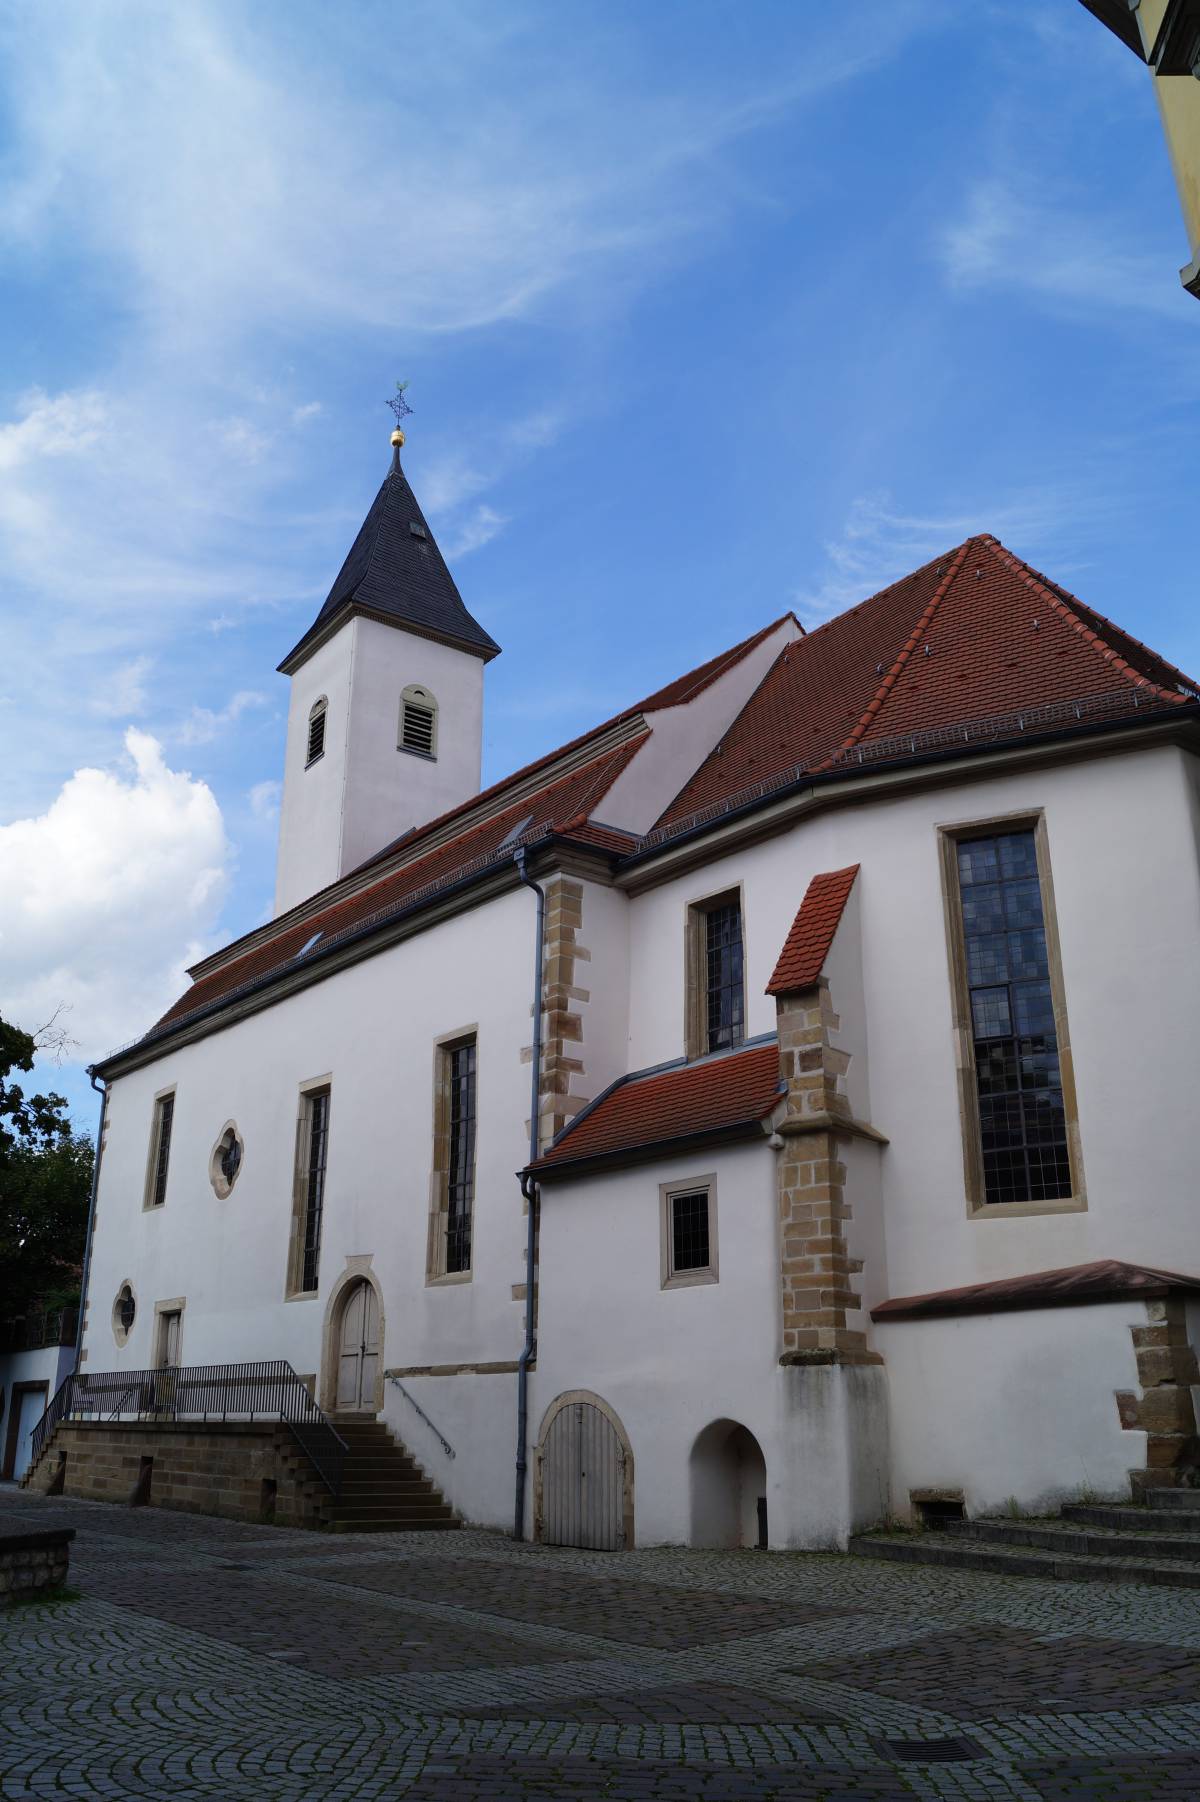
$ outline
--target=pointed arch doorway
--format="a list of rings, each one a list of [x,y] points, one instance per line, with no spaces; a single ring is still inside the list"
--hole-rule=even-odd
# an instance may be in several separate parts
[[[375,1413],[377,1408],[377,1386],[380,1362],[381,1338],[378,1295],[373,1284],[363,1276],[347,1285],[340,1298],[334,1338],[336,1369],[334,1404],[337,1413]]]

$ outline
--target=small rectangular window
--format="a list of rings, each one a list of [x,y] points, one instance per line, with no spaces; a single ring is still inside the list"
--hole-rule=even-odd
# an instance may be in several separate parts
[[[717,1282],[716,1199],[716,1178],[710,1175],[683,1183],[662,1185],[660,1189],[662,1270],[661,1277],[663,1288]]]
[[[947,841],[956,1017],[962,1044],[971,1051],[961,1070],[969,1200],[978,1210],[1068,1202],[1078,1195],[1073,1167],[1074,1099],[1068,1073],[1069,1046],[1064,1044],[1065,1014],[1040,827],[1035,823],[1014,830],[956,834]]]
[[[144,1206],[148,1208],[162,1207],[165,1203],[173,1122],[174,1096],[173,1091],[156,1098],[155,1103],[148,1162],[147,1180]]]
[[[323,754],[325,738],[326,710],[323,706],[310,717],[307,744],[306,766],[313,763]]]
[[[694,1057],[739,1046],[745,1038],[744,962],[741,899],[737,891],[689,907],[687,959],[688,982],[686,1043],[688,1055]]]
[[[431,1247],[430,1270],[431,1276],[466,1275],[472,1270],[472,1254],[477,1102],[477,1048],[474,1036],[438,1046],[435,1110],[433,1240]]]
[[[331,1091],[328,1086],[306,1090],[302,1095],[298,1124],[291,1255],[289,1261],[289,1292],[301,1294],[317,1293],[319,1285],[319,1265],[326,1181]]]

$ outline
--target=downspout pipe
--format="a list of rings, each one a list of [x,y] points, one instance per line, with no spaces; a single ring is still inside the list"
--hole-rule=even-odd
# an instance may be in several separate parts
[[[514,1537],[518,1542],[524,1538],[528,1426],[528,1367],[536,1353],[535,1309],[535,1271],[538,1187],[527,1171],[520,1176],[522,1194],[525,1200],[527,1222],[525,1268],[525,1340],[518,1362],[517,1430]],[[542,980],[545,926],[545,892],[527,873],[527,851],[523,845],[515,851],[515,865],[521,883],[535,892],[537,902],[534,964],[529,1163],[536,1162],[540,1148],[540,1120],[542,1041]]]
[[[97,1080],[93,1066],[89,1066],[87,1072],[92,1088],[101,1095],[100,1113],[98,1122],[82,1272],[79,1308],[73,1370],[79,1372],[91,1264],[98,1185],[108,1096],[108,1084]]]

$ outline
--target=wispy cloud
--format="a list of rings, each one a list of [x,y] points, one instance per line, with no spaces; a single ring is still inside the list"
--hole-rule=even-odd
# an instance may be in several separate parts
[[[1159,244],[1123,249],[1124,232],[1098,208],[1087,209],[1054,192],[1053,176],[1041,171],[1035,193],[1007,175],[991,174],[972,183],[960,213],[940,234],[937,251],[949,282],[961,290],[1001,287],[1024,290],[1057,307],[1111,314],[1115,322],[1126,324],[1130,313],[1189,321],[1187,297],[1173,278],[1170,247]]]
[[[122,719],[132,717],[144,712],[147,701],[146,680],[153,666],[152,658],[142,655],[119,667],[102,693],[92,701],[93,711],[105,718]]]
[[[229,727],[237,722],[246,711],[268,706],[268,697],[261,692],[245,690],[235,693],[225,707],[218,711],[196,706],[173,735],[179,743],[192,746],[210,743]]]
[[[824,544],[825,571],[794,593],[793,604],[803,624],[812,626],[853,605],[977,533],[989,531],[1023,554],[1042,559],[1063,576],[1078,567],[1078,547],[1085,542],[1089,527],[1119,504],[1115,494],[1081,484],[1079,488],[1046,485],[1013,492],[1002,500],[955,507],[942,513],[916,514],[905,512],[887,492],[861,496],[853,502],[839,535]]]
[[[452,538],[444,547],[444,553],[451,561],[462,558],[486,545],[509,523],[507,517],[486,504],[479,504],[468,517],[460,522]]]

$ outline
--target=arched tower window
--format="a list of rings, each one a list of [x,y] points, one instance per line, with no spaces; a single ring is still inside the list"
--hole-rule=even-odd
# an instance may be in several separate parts
[[[322,696],[312,707],[309,717],[307,743],[306,768],[323,755],[325,744],[325,734],[327,707],[327,698]]]
[[[431,758],[437,758],[437,726],[438,704],[432,693],[422,686],[409,685],[402,692],[399,743],[399,748]]]

